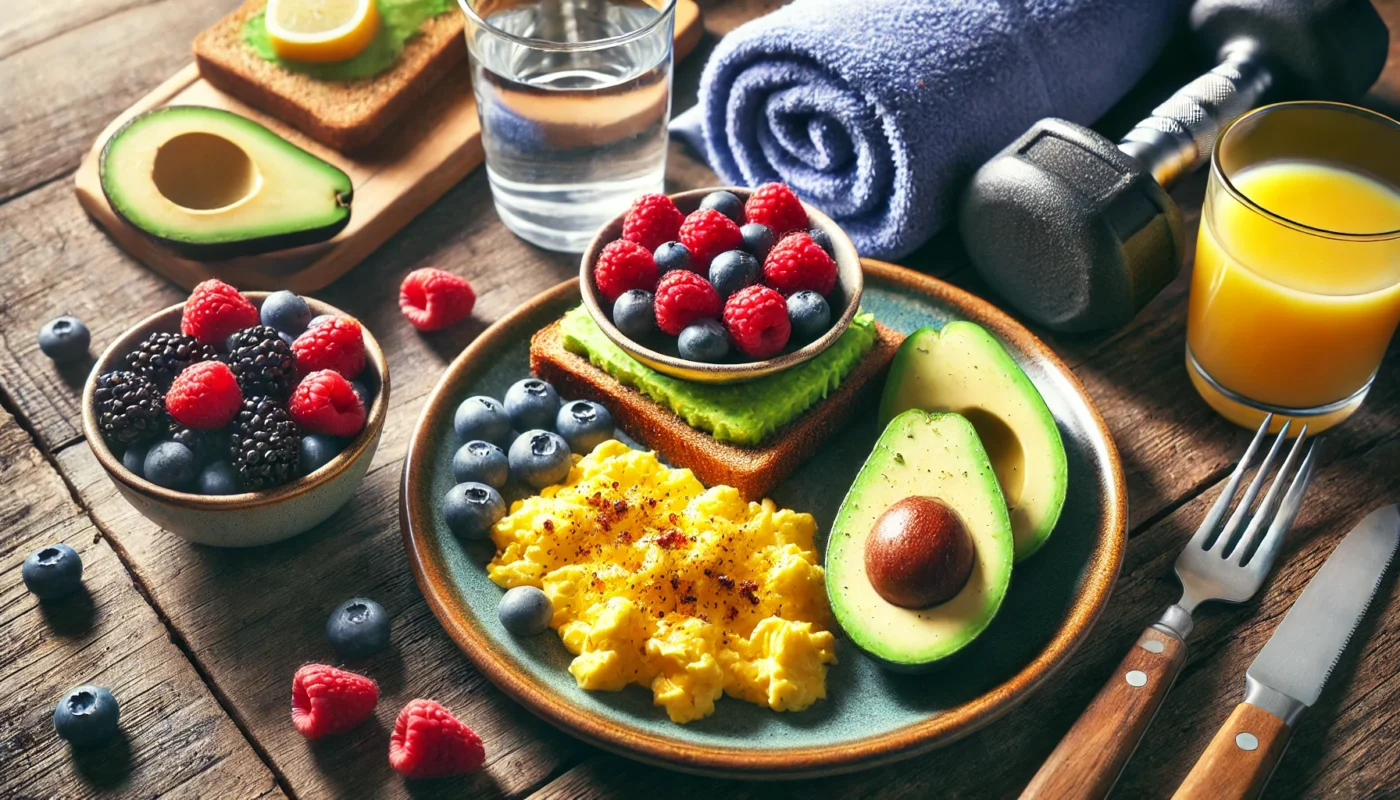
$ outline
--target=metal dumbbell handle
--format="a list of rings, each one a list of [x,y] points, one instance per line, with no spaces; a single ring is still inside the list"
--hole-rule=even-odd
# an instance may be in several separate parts
[[[1149,118],[1141,122],[1120,140],[1119,149],[1140,162],[1164,188],[1209,159],[1217,136],[1228,123],[1255,106],[1272,81],[1272,76],[1254,47],[1239,46],[1228,50],[1225,60],[1210,71],[1187,84],[1154,110]]]

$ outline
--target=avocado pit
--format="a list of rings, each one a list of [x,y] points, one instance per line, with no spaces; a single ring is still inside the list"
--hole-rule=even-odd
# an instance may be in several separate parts
[[[864,555],[866,574],[877,593],[890,604],[911,609],[920,609],[944,603],[956,596],[968,582],[973,568],[975,551],[971,536],[959,515],[939,499],[925,496],[909,496],[892,505],[877,519],[867,540]]]
[[[211,212],[233,207],[256,192],[261,182],[256,166],[247,152],[229,139],[214,134],[196,131],[175,135],[156,150],[152,171],[152,179],[159,192],[176,205],[191,211]]]

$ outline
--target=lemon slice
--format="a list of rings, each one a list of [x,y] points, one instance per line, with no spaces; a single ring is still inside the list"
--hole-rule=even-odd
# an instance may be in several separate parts
[[[375,0],[269,0],[266,12],[265,23],[271,45],[278,56],[285,59],[310,62],[333,62],[347,60],[362,52],[376,36],[380,25],[380,17]]]

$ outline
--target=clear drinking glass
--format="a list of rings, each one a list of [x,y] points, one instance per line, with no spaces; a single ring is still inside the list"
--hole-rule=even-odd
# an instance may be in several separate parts
[[[675,0],[458,0],[467,17],[466,31],[488,175],[496,208],[505,225],[525,240],[554,251],[581,252],[600,226],[625,209],[637,195],[663,190],[671,85]]]

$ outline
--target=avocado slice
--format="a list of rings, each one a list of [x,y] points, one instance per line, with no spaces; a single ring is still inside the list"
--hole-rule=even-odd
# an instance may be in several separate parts
[[[1067,465],[1061,434],[1041,395],[999,342],[983,328],[971,322],[953,321],[938,329],[923,327],[908,336],[892,361],[879,411],[881,425],[910,408],[933,412],[954,412],[965,416],[974,426],[991,460],[1009,508],[1018,562],[1042,547],[1060,517],[1066,495]]]
[[[825,555],[826,585],[834,616],[854,644],[884,665],[902,671],[924,671],[968,645],[988,626],[1001,604],[1011,578],[1014,550],[1008,510],[992,467],[972,424],[957,414],[929,414],[916,409],[904,412],[888,425],[845,496],[832,527]],[[878,594],[866,572],[865,544],[880,516],[893,505],[913,495],[937,498],[957,513],[971,538],[975,552],[972,570],[965,585],[951,600],[918,610],[893,605]]]
[[[108,202],[119,217],[182,256],[199,260],[228,259],[327,240],[348,225],[353,183],[345,172],[296,146],[259,124],[225,110],[194,106],[170,106],[139,115],[120,128],[104,146],[99,163],[100,181]]]

